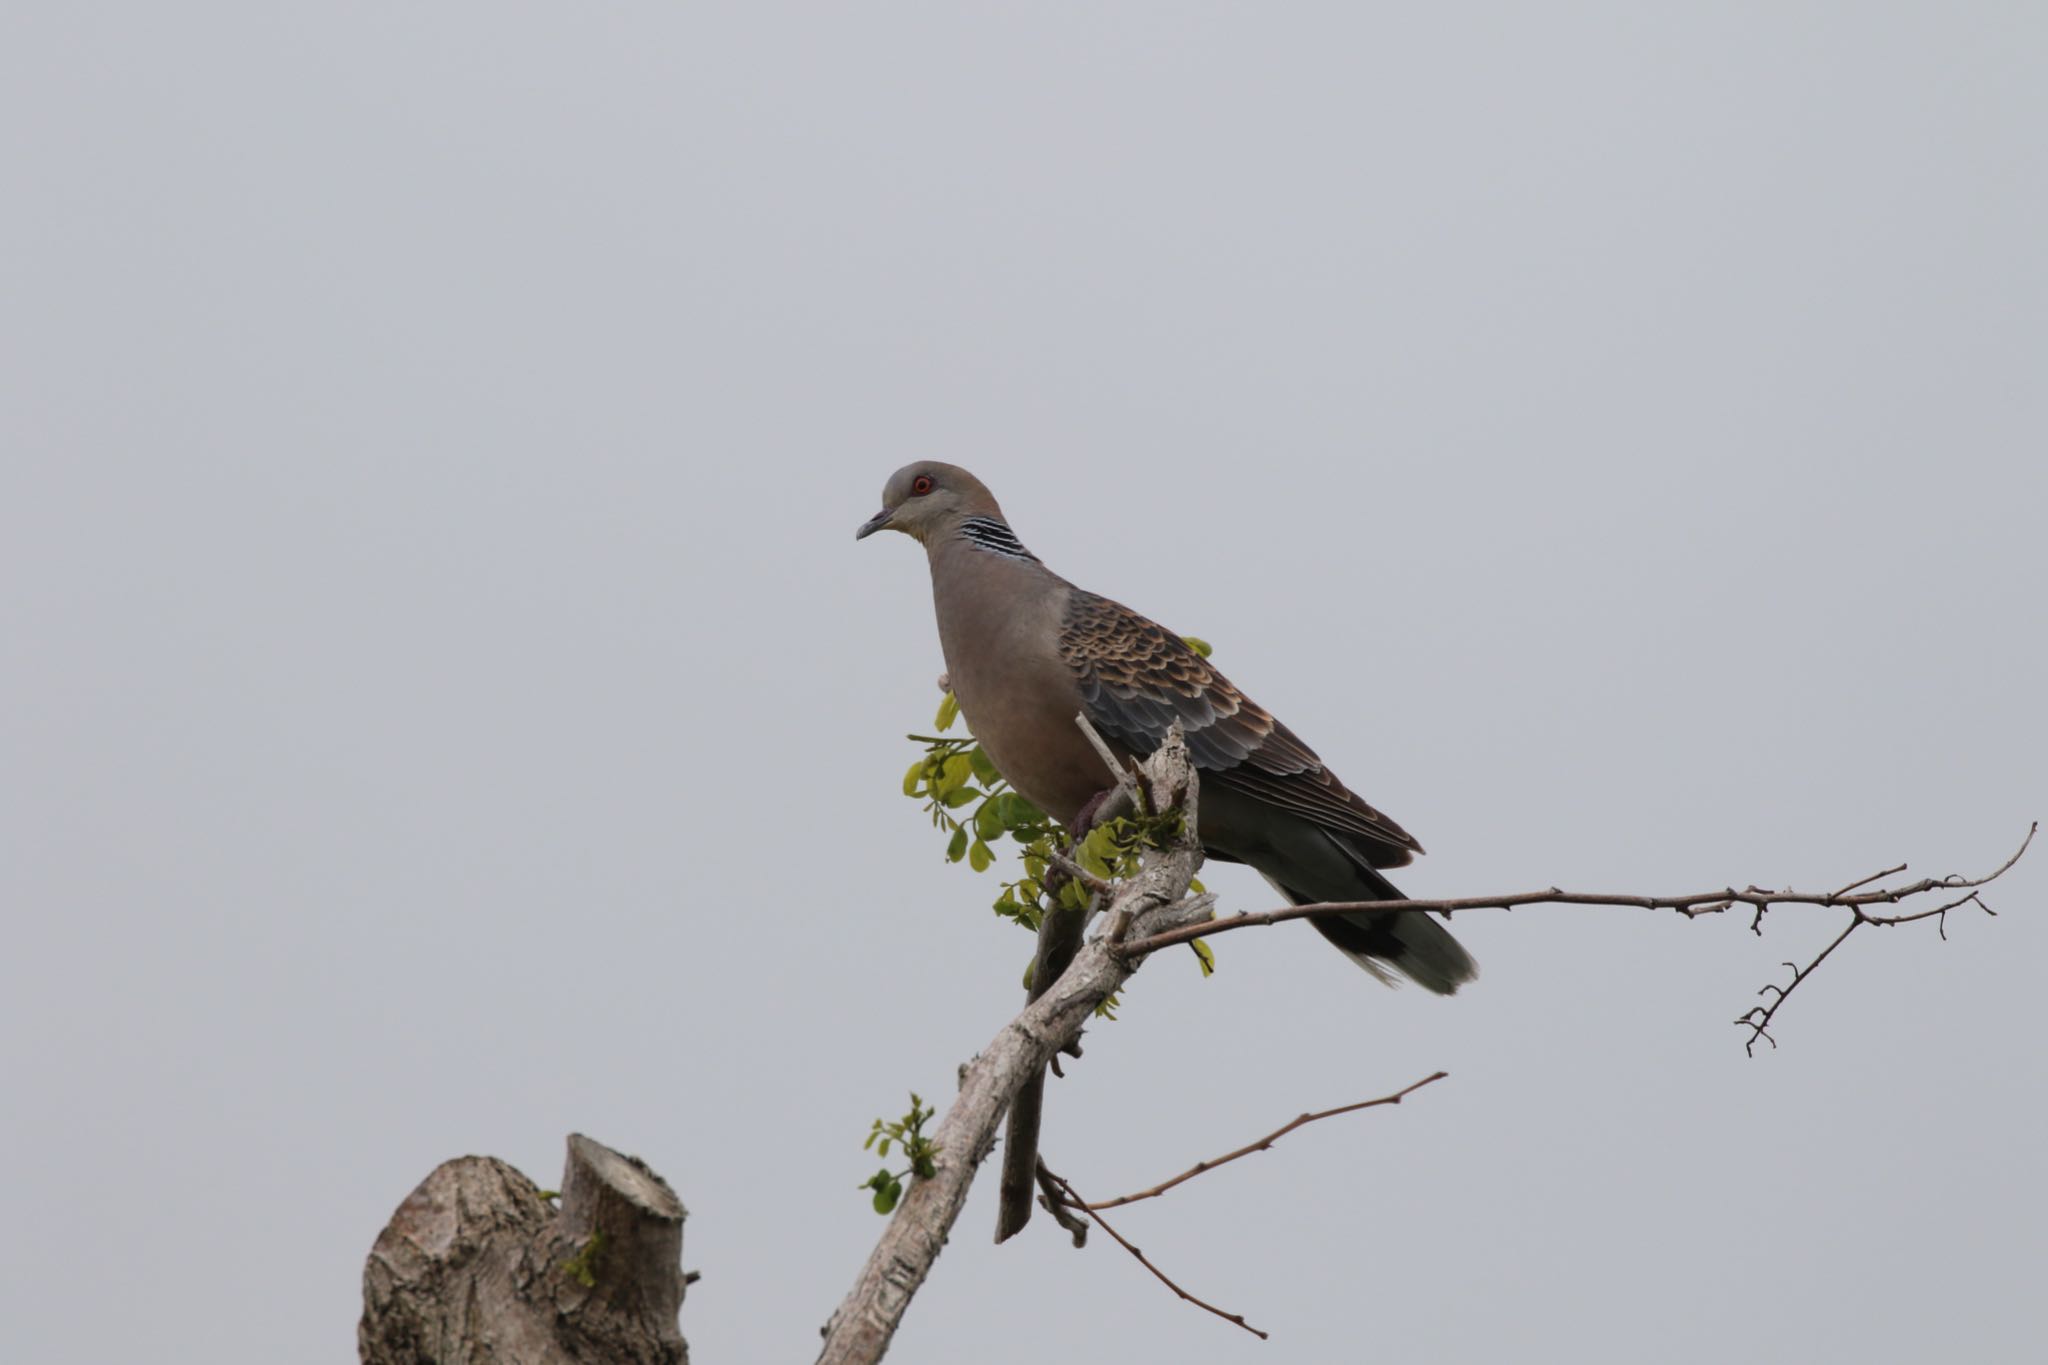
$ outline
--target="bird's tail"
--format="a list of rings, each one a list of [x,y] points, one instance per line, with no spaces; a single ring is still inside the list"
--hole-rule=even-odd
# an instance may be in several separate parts
[[[1312,918],[1309,923],[1335,946],[1382,983],[1397,984],[1392,973],[1399,973],[1435,994],[1450,995],[1477,975],[1477,963],[1451,933],[1427,911],[1403,911]],[[1360,900],[1401,900],[1407,897],[1377,870],[1359,864],[1357,894],[1348,898]],[[1301,893],[1269,877],[1275,888],[1293,904],[1312,903],[1319,898]]]

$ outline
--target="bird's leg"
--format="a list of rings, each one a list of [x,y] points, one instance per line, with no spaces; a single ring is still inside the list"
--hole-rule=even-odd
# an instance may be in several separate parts
[[[1068,830],[1072,841],[1078,844],[1092,828],[1102,807],[1115,792],[1116,788],[1108,788],[1098,792],[1086,801],[1068,824]]]

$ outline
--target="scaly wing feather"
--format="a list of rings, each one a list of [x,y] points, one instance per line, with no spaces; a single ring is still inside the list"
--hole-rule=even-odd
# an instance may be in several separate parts
[[[1399,866],[1422,849],[1405,830],[1351,792],[1292,731],[1248,697],[1176,635],[1117,602],[1076,589],[1070,601],[1059,638],[1060,655],[1076,675],[1089,720],[1108,739],[1140,757],[1158,748],[1175,719],[1181,723],[1193,760],[1206,779],[1335,832],[1372,841],[1372,866]]]

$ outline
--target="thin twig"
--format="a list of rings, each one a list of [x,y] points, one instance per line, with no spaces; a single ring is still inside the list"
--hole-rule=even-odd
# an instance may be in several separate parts
[[[1074,719],[1077,725],[1120,786],[1133,782],[1129,769],[1119,759],[1084,713],[1077,713]]]
[[[1939,936],[1946,942],[1945,924],[1947,912],[1973,903],[1990,915],[1997,914],[1982,898],[1980,890],[1972,889],[1962,896],[1930,909],[1892,916],[1872,916],[1851,905],[1852,917],[1840,933],[1803,968],[1792,962],[1782,964],[1793,972],[1790,984],[1783,987],[1768,983],[1757,992],[1759,996],[1769,996],[1769,1004],[1752,1006],[1732,1022],[1752,1030],[1745,1042],[1746,1053],[1754,1056],[1754,1045],[1759,1040],[1767,1042],[1775,1049],[1778,1044],[1767,1028],[1789,996],[1853,933],[1866,925],[1892,927],[1931,918],[1936,918]],[[1957,881],[1952,885],[1960,887],[1982,884]]]
[[[1058,869],[1068,877],[1078,882],[1092,893],[1103,894],[1113,890],[1113,883],[1089,871],[1063,853],[1054,851],[1049,854],[1048,863]]]
[[[1903,863],[1866,876],[1843,887],[1834,894],[1838,896],[1845,895],[1872,882],[1887,878],[1907,870],[1909,864]]]
[[[1783,988],[1770,983],[1759,989],[1758,994],[1777,993],[1767,1006],[1753,1006],[1733,1022],[1751,1029],[1751,1035],[1745,1042],[1746,1053],[1753,1056],[1754,1043],[1760,1039],[1771,1043],[1774,1050],[1778,1044],[1766,1029],[1779,1009],[1799,985],[1858,928],[1867,921],[1853,918],[1836,937],[1803,969],[1793,962],[1783,963],[1793,972],[1791,984]]]
[[[1374,1107],[1400,1104],[1405,1097],[1430,1084],[1446,1078],[1448,1073],[1439,1071],[1392,1094],[1327,1110],[1302,1114],[1259,1139],[1217,1158],[1202,1161],[1180,1174],[1142,1191],[1089,1205],[1091,1211],[1113,1208],[1156,1197],[1197,1176],[1243,1157],[1272,1147],[1280,1138],[1310,1123]]]
[[[1250,1325],[1242,1315],[1228,1312],[1186,1291],[1156,1266],[1135,1246],[1118,1234],[1074,1189],[1070,1183],[1044,1167],[1041,1160],[1040,1169],[1043,1176],[1059,1187],[1068,1206],[1085,1212],[1092,1221],[1143,1265],[1181,1299],[1238,1326],[1263,1340],[1270,1339],[1268,1333]]]

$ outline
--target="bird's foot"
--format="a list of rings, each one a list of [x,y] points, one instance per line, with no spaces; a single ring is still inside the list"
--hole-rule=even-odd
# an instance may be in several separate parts
[[[1068,829],[1072,840],[1078,844],[1093,827],[1096,817],[1104,803],[1113,795],[1115,789],[1105,789],[1097,793],[1086,801],[1069,823]]]

